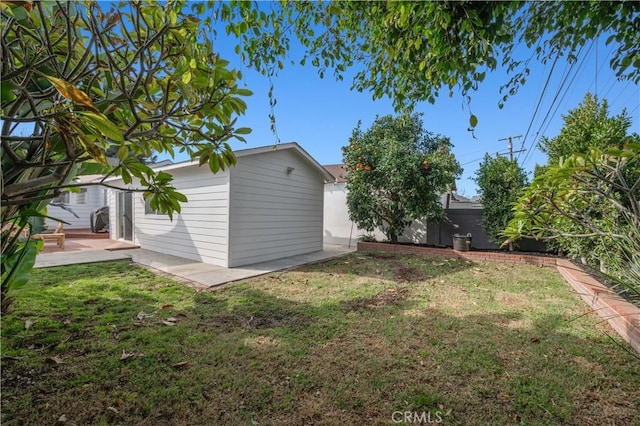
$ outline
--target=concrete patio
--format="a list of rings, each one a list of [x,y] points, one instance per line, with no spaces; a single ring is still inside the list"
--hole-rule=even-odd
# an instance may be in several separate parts
[[[179,281],[201,289],[205,289],[277,271],[293,268],[312,263],[319,262],[344,255],[356,250],[356,247],[349,248],[339,245],[325,245],[323,250],[311,253],[264,262],[237,268],[225,268],[175,256],[167,255],[134,246],[126,243],[114,242],[113,240],[69,239],[65,250],[56,250],[49,247],[36,258],[35,268],[44,268],[76,264],[123,260],[129,260],[149,269],[169,275]]]

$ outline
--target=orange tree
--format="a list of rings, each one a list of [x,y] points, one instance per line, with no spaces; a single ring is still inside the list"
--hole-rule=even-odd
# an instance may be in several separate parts
[[[395,117],[385,116],[376,118],[370,129],[363,131],[360,122],[354,130],[347,146],[343,147],[343,159],[347,172],[347,201],[350,217],[359,227],[370,232],[378,228],[393,242],[397,242],[398,237],[416,218],[429,221],[440,220],[445,212],[440,201],[441,195],[451,188],[462,171],[450,150],[452,145],[448,138],[425,131],[419,114]]]

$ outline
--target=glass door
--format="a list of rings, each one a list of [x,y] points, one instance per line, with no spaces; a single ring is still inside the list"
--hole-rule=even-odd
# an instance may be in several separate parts
[[[117,202],[118,223],[117,230],[117,238],[123,240],[133,242],[133,192],[119,192]]]

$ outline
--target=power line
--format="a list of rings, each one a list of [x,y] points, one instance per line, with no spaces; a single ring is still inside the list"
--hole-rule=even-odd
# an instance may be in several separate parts
[[[526,165],[533,148],[535,142],[546,123],[547,128],[564,99],[577,75],[579,70],[585,62],[586,58],[593,47],[595,39],[591,44],[586,53],[582,58],[582,59],[565,90],[563,95],[560,101],[557,105],[554,113],[550,116],[552,110],[559,96],[567,82],[568,79],[578,60],[571,63],[566,73],[563,77],[549,108],[531,144],[526,154],[522,163],[523,167]],[[582,53],[584,46],[582,46],[578,52],[577,57],[579,57]],[[551,116],[551,118],[547,124],[547,119]]]
[[[558,90],[550,108],[541,125],[536,135],[536,139],[539,134],[545,134],[547,130],[553,119],[557,113],[571,87],[575,90],[575,86],[573,86],[573,82],[579,73],[587,58],[593,45],[593,42],[592,44],[576,69],[563,94],[550,117],[549,115],[557,97],[562,89],[562,87],[566,81],[566,77],[564,80]],[[547,117],[549,119],[547,122]],[[573,94],[573,90],[571,93]]]
[[[546,81],[542,91],[531,119],[523,140],[521,149],[523,149],[527,140],[530,131],[538,111],[543,99],[545,93],[549,84],[553,71],[557,62],[559,58],[559,53],[555,58],[553,62]]]
[[[630,79],[624,87],[618,94],[614,99],[614,100],[609,103],[610,106],[613,106],[614,104],[622,94],[626,92],[627,88],[631,85],[632,81]]]
[[[590,84],[587,90],[588,93],[590,91],[592,86],[594,86],[594,82],[596,85],[595,91],[596,97],[598,92],[597,87],[597,75],[601,73],[603,69],[607,62],[608,57],[610,56],[613,51],[615,47],[613,44],[611,48],[609,51],[602,60],[602,64],[596,71],[596,78],[593,79]],[[609,83],[609,79],[606,84],[602,87],[606,86]],[[597,63],[596,61],[596,65],[597,67]]]

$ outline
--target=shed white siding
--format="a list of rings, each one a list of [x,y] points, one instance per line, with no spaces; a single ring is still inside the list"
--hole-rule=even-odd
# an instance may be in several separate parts
[[[237,165],[214,175],[205,167],[199,168],[196,163],[187,162],[164,166],[158,169],[173,174],[173,186],[188,198],[188,202],[181,205],[181,213],[174,215],[172,222],[167,216],[145,211],[145,204],[141,193],[133,193],[133,241],[145,249],[225,267],[239,266],[322,250],[324,182],[331,181],[332,176],[295,143],[280,145],[275,151],[271,146],[237,151]],[[118,190],[109,190],[111,238],[118,239]],[[111,178],[108,183],[113,186],[123,187],[122,179]]]
[[[172,171],[176,189],[188,198],[188,203],[183,203],[181,214],[175,214],[172,222],[167,215],[145,214],[145,204],[141,194],[137,194],[134,203],[135,226],[134,230],[136,243],[145,248],[163,253],[226,267],[227,261],[228,233],[228,199],[229,177],[228,171],[212,174],[207,167],[194,166]]]
[[[106,206],[105,188],[98,186],[90,186],[85,188],[86,192],[83,194],[75,192],[70,192],[68,206],[78,217],[72,213],[59,207],[50,205],[47,208],[48,215],[56,219],[60,219],[66,222],[65,229],[90,229],[90,213],[101,207]],[[49,229],[55,229],[58,222],[47,218],[46,223]]]
[[[172,222],[167,215],[145,212],[145,202],[141,193],[133,193],[134,242],[144,248],[162,253],[221,266],[227,266],[228,228],[228,199],[229,177],[228,171],[220,172],[214,175],[207,167],[194,165],[170,171],[174,177],[174,187],[188,198],[188,202],[182,204],[181,214],[174,214]],[[115,194],[110,201],[110,217],[112,221],[117,217]],[[114,222],[111,228],[112,239],[117,236]]]
[[[261,153],[256,155],[239,156],[237,165],[231,169],[230,204],[229,217],[231,238],[229,248],[229,267],[237,266],[322,250],[323,202],[323,175],[295,150],[288,149]]]

